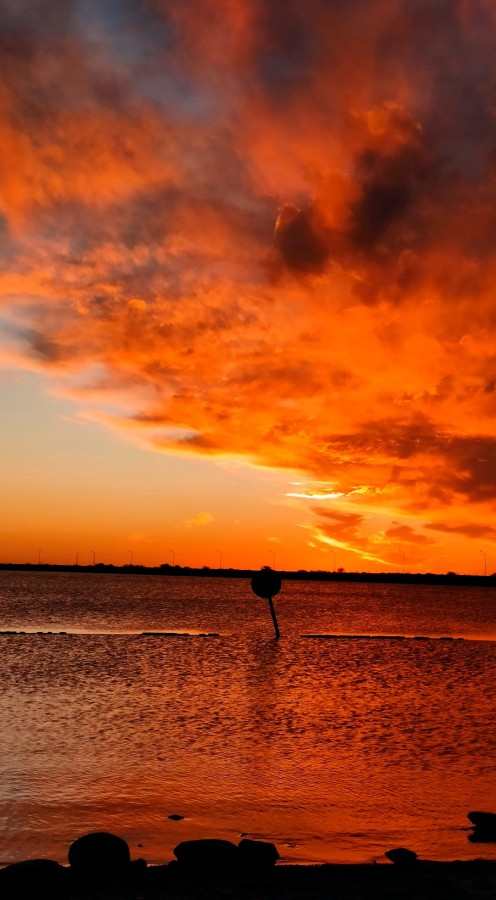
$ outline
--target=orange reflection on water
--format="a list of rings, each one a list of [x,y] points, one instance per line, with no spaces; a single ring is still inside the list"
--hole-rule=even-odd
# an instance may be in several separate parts
[[[99,578],[30,576],[32,592],[23,587],[22,608],[31,621],[40,616],[49,595],[54,626],[71,612],[73,628],[97,628],[98,616],[108,629],[117,622],[169,634],[0,634],[0,675],[3,685],[0,710],[5,725],[0,740],[5,769],[0,792],[0,841],[4,860],[44,855],[65,861],[67,843],[85,831],[110,830],[128,839],[133,854],[157,863],[169,860],[178,841],[190,838],[223,837],[238,842],[243,834],[276,842],[283,862],[383,860],[384,851],[400,844],[413,848],[422,858],[455,859],[481,855],[467,839],[468,811],[494,806],[496,791],[493,773],[494,735],[487,727],[495,712],[488,688],[496,662],[495,625],[485,591],[417,588],[411,586],[286,584],[275,601],[282,637],[274,641],[267,605],[250,594],[249,585],[237,580]],[[408,634],[411,615],[423,639],[303,638],[302,634],[337,632],[371,634],[379,623],[392,634]],[[20,577],[2,576],[2,618],[19,615]],[[476,631],[477,621],[487,640],[426,640],[428,632]],[[193,629],[201,632],[219,631],[219,638],[171,633]],[[484,845],[484,856],[494,857],[494,846]],[[185,816],[178,822],[168,819],[172,813]],[[80,605],[82,588],[89,601]]]

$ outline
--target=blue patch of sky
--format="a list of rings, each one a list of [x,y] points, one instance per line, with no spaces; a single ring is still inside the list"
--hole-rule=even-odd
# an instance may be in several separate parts
[[[0,259],[5,263],[9,263],[14,258],[17,248],[14,240],[12,239],[7,218],[0,212]]]
[[[15,326],[8,315],[4,313],[5,314],[0,314],[0,343],[4,346],[11,346],[17,343],[18,345],[19,331],[18,326]]]
[[[174,31],[171,24],[163,16],[153,12],[151,8],[133,0],[85,0],[85,3],[77,2],[72,5],[73,20],[77,33],[90,43],[104,43],[115,55],[116,59],[131,66],[145,60],[159,51],[164,54],[172,48],[174,40]]]
[[[17,35],[35,35],[38,40],[46,41],[63,36],[67,31],[67,15],[70,11],[70,5],[62,3],[55,5],[48,6],[41,0],[5,0],[0,5],[0,30],[2,34]],[[21,55],[24,47],[21,44]]]
[[[34,317],[39,316],[42,308],[41,303],[34,298],[14,296],[8,294],[4,298],[8,304],[12,299],[12,306],[6,306],[0,314],[0,342],[3,346],[18,347],[22,345],[25,337],[26,329],[25,323],[31,324]]]
[[[169,56],[173,51],[178,37],[172,23],[166,18],[164,13],[159,14],[135,0],[108,0],[104,3],[99,0],[86,0],[73,7],[74,21],[77,32],[89,45],[104,45],[110,60],[118,67],[131,70],[133,91],[145,100],[174,113],[173,117],[198,122],[209,121],[222,106],[221,99],[211,87],[191,83],[187,77],[167,66]]]
[[[6,343],[7,341],[18,346],[24,342],[29,331],[34,327],[33,323],[43,322],[47,315],[47,305],[45,299],[26,294],[6,294],[4,299],[8,304],[12,300],[12,305],[4,308],[0,314],[0,342]],[[55,317],[58,311],[62,314],[67,311],[67,303],[61,301],[50,303],[49,312]]]
[[[193,122],[199,124],[211,123],[212,119],[218,115],[221,110],[225,110],[224,97],[210,87],[199,89],[198,84],[193,84],[176,73],[173,77],[169,74],[162,72],[152,76],[145,74],[138,76],[138,82],[142,95],[148,100],[166,110],[172,110],[176,119]]]

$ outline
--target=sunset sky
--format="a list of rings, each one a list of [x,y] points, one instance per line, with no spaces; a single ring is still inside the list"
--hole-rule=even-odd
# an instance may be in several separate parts
[[[291,568],[482,573],[496,570],[496,8],[495,0],[0,0],[0,255],[1,561],[61,562],[136,562]]]

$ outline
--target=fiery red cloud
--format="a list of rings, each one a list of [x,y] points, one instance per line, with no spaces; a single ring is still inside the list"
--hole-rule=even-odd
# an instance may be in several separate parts
[[[332,491],[346,499],[347,513],[315,509],[321,536],[348,542],[381,559],[392,540],[420,545],[448,533],[495,540],[490,523],[496,500],[496,388],[495,301],[496,173],[495,116],[496,9],[491,0],[349,0],[267,3],[263,0],[105,0],[101,3],[7,0],[0,11],[1,109],[2,352],[6,360],[52,373],[65,391],[104,406],[114,398],[125,412],[110,425],[142,433],[153,448],[211,455],[233,454],[267,466],[297,469],[332,483]],[[380,535],[362,534],[368,510],[390,519]]]

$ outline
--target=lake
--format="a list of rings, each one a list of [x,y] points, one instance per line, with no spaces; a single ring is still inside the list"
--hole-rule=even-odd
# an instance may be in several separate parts
[[[133,854],[154,863],[169,861],[174,845],[189,838],[218,837],[238,842],[241,835],[275,841],[284,863],[383,861],[384,851],[403,845],[430,859],[496,858],[496,844],[470,844],[466,812],[477,809],[496,810],[496,591],[490,588],[286,582],[275,602],[282,637],[276,642],[267,603],[252,596],[248,580],[232,579],[22,572],[0,572],[0,630],[26,633],[0,634],[0,864],[42,855],[65,862],[70,841],[89,830],[111,830],[128,840]]]

